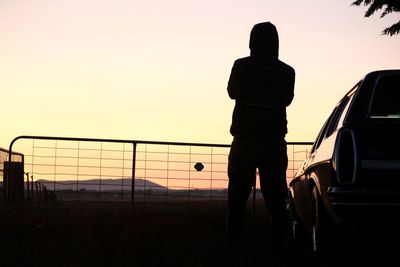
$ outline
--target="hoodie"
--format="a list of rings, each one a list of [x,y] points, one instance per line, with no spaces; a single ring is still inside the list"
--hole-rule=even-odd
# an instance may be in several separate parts
[[[264,22],[254,25],[251,31],[249,44],[250,52],[250,56],[236,60],[232,68],[227,90],[230,98],[235,100],[235,105],[232,117],[232,123],[230,129],[231,134],[236,137],[255,138],[259,139],[271,137],[285,137],[287,130],[286,107],[291,104],[294,94],[295,71],[292,67],[283,62],[278,59],[279,51],[279,40],[278,33],[275,26],[269,22]]]

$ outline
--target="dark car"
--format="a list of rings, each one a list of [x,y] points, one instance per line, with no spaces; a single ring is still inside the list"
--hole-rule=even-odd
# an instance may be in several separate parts
[[[321,129],[308,156],[289,185],[290,196],[291,227],[295,240],[308,235],[311,251],[316,253],[323,242],[323,228],[346,221],[351,223],[361,218],[365,211],[370,212],[391,208],[400,207],[400,70],[382,70],[369,73],[356,84],[337,104]]]

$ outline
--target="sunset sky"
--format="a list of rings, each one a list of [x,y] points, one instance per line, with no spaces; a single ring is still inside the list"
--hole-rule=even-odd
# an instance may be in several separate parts
[[[381,19],[377,13],[371,18],[363,18],[366,7],[351,6],[352,0],[301,1],[285,0],[276,1],[264,0],[241,1],[213,0],[194,1],[188,0],[151,0],[141,1],[129,0],[0,0],[0,70],[1,116],[0,147],[7,148],[12,139],[19,135],[38,135],[189,142],[231,143],[229,129],[234,102],[228,98],[226,87],[233,61],[249,54],[248,44],[250,30],[257,22],[270,21],[276,25],[280,36],[280,58],[296,69],[295,99],[288,109],[288,141],[313,141],[326,118],[339,100],[359,79],[371,70],[400,68],[400,36],[383,36],[380,31],[400,19],[397,13]]]

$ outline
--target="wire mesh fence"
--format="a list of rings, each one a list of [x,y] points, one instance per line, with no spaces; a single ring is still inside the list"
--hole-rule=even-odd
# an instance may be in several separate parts
[[[24,186],[25,198],[27,202],[50,201],[109,201],[135,202],[226,199],[228,182],[227,169],[227,164],[230,145],[224,144],[206,144],[100,139],[23,136],[15,138],[10,146],[10,150],[21,152],[24,156]],[[288,153],[289,163],[287,171],[288,182],[292,178],[309,151],[311,143],[288,142]]]

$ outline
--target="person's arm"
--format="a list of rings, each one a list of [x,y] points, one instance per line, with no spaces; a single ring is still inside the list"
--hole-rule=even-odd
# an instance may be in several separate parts
[[[236,62],[235,62],[232,68],[228,84],[227,90],[230,98],[233,99],[237,99],[238,91],[238,82],[236,70],[237,69],[236,64]]]
[[[294,97],[295,78],[295,72],[292,68],[292,71],[289,76],[288,83],[288,89],[285,101],[285,105],[288,106],[290,105]]]

